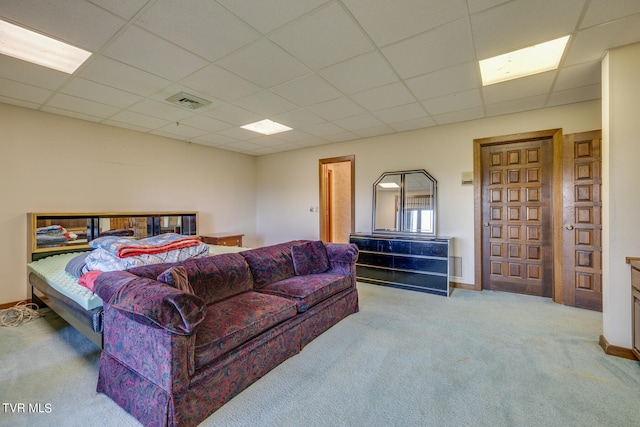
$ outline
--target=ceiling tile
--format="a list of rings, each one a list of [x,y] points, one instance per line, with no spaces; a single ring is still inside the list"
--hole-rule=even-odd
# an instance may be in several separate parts
[[[528,100],[535,96],[548,93],[555,77],[556,71],[548,72],[495,84],[482,87],[484,101],[486,105],[508,102],[520,99]]]
[[[564,67],[559,70],[558,76],[555,84],[553,88],[554,91],[558,91],[585,86],[589,86],[595,84],[599,84],[601,81],[601,65],[600,61],[594,61],[594,62],[568,67]]]
[[[424,117],[426,118],[421,118],[403,121],[391,123],[389,124],[395,131],[399,132],[430,127],[436,125],[435,121],[430,117]]]
[[[469,8],[469,13],[476,13],[486,9],[488,9],[510,1],[512,0],[467,0],[468,10]]]
[[[174,123],[159,128],[151,132],[152,133],[161,135],[173,138],[182,139],[189,139],[198,137],[204,135],[206,132],[200,129],[199,129],[181,124],[178,125]]]
[[[438,125],[441,125],[466,121],[478,119],[485,117],[484,110],[482,107],[478,107],[465,110],[461,110],[435,115],[434,114],[433,118]]]
[[[181,120],[181,124],[184,124],[193,127],[211,132],[215,132],[232,127],[234,125],[200,114],[198,114],[185,119]]]
[[[22,100],[38,104],[42,104],[53,92],[45,89],[1,78],[0,79],[0,94],[5,97],[14,98],[17,100]]]
[[[345,132],[343,133],[328,135],[324,138],[330,142],[344,142],[360,138],[357,134],[349,132]]]
[[[52,99],[47,102],[47,106],[90,115],[96,117],[107,118],[112,115],[117,113],[118,109],[115,107],[64,94],[57,94]]]
[[[111,122],[119,122],[132,125],[140,128],[141,129],[152,130],[166,125],[172,123],[169,121],[152,117],[132,111],[124,110],[109,118]]]
[[[353,133],[363,138],[367,137],[371,137],[389,134],[395,132],[392,128],[386,125],[380,125],[374,127],[363,129],[353,131]]]
[[[265,34],[272,31],[288,22],[301,16],[321,5],[328,2],[326,0],[298,0],[294,1],[286,0],[268,0],[254,1],[246,0],[242,1],[236,0],[218,0],[218,2],[236,15],[259,31]]]
[[[602,59],[606,50],[617,47],[633,43],[639,41],[640,14],[636,14],[625,18],[579,31],[575,36],[571,42],[570,48],[564,61],[564,65],[573,65],[586,62],[598,61]]]
[[[237,139],[222,135],[218,134],[207,134],[192,139],[193,142],[204,143],[211,146],[220,146],[224,145],[231,144],[238,141]]]
[[[297,108],[297,106],[290,102],[269,91],[262,91],[237,100],[236,105],[263,116],[269,118],[277,114],[293,110]]]
[[[331,66],[319,71],[319,74],[344,93],[349,94],[398,81],[398,76],[385,59],[378,51],[372,51],[356,57]]]
[[[41,110],[48,113],[56,114],[60,116],[64,116],[97,123],[97,122],[101,122],[102,118],[83,113],[84,112],[71,111],[59,108],[51,107],[45,107]]]
[[[546,94],[527,98],[517,98],[510,101],[500,103],[490,104],[485,106],[486,116],[494,116],[506,114],[543,108],[545,106]]]
[[[296,129],[292,129],[292,130],[280,133],[276,135],[277,139],[287,142],[293,142],[297,143],[311,140],[312,139],[317,139],[317,138],[304,132],[300,131]]]
[[[554,91],[550,96],[546,106],[554,106],[593,100],[601,98],[601,84],[597,84],[569,89],[561,91]]]
[[[180,83],[195,90],[205,95],[229,102],[246,96],[261,90],[259,86],[222,68],[212,64],[200,70],[181,80]]]
[[[121,108],[126,108],[142,99],[140,96],[124,91],[107,86],[88,80],[81,78],[75,78],[66,85],[62,91],[63,93],[90,100]]]
[[[190,52],[137,27],[131,26],[105,50],[105,55],[113,59],[130,64],[137,68],[170,80],[179,80],[207,65],[206,61]],[[144,49],[139,48],[144,45]]]
[[[274,116],[272,120],[286,125],[293,128],[296,128],[324,122],[324,119],[315,114],[310,112],[305,109],[297,109],[284,113]]]
[[[454,65],[475,60],[473,45],[468,19],[460,19],[406,40],[394,44],[382,49],[382,52],[401,77],[408,78],[445,68]],[[413,52],[409,56],[407,52]]]
[[[339,3],[333,3],[328,6],[316,10],[312,13],[281,28],[270,35],[270,39],[300,60],[304,64],[314,70],[324,67],[361,54],[374,48],[367,37],[344,10]]]
[[[268,88],[309,73],[309,69],[289,54],[275,44],[266,39],[262,39],[220,60],[217,64],[234,73],[264,88]]]
[[[134,16],[149,0],[135,0],[119,1],[115,2],[112,0],[89,0],[93,3],[97,5],[118,15],[126,20],[128,20]]]
[[[231,104],[225,104],[206,111],[201,114],[221,121],[240,126],[255,122],[263,119],[264,117]]]
[[[460,92],[426,100],[422,102],[424,106],[431,115],[435,115],[449,113],[455,111],[466,110],[482,106],[482,100],[480,92],[478,89],[471,89],[471,90]]]
[[[344,0],[344,3],[378,46],[383,46],[420,33],[466,16],[467,8],[465,0],[449,0],[445,1],[431,0],[403,0],[401,6],[396,2],[372,0]]]
[[[94,52],[100,49],[120,28],[124,24],[123,20],[95,5],[84,0],[66,0],[62,1],[46,0],[3,0],[0,9],[0,16],[7,18],[11,21],[17,23],[73,45]]]
[[[515,0],[476,14],[471,15],[471,23],[477,55],[478,59],[484,59],[542,42],[551,40],[571,33],[575,28],[583,8],[584,0],[538,0],[534,1],[526,0]],[[500,30],[496,32],[496,25]]]
[[[586,13],[581,23],[581,28],[585,28],[625,17],[625,16],[640,13],[640,2],[636,0],[591,0]]]
[[[417,99],[421,100],[425,100],[462,91],[470,90],[479,86],[480,81],[478,64],[475,62],[468,62],[410,79],[405,82]]]
[[[51,90],[55,90],[66,81],[69,79],[69,75],[65,73],[61,72],[4,55],[0,55],[0,62],[2,65],[0,68],[0,77],[19,82]]]
[[[357,93],[351,96],[353,99],[369,111],[375,111],[409,103],[415,101],[412,93],[402,83],[398,82]]]
[[[318,76],[314,74],[310,74],[283,84],[272,89],[272,91],[284,98],[300,106],[306,106],[318,103],[339,97],[341,93]]]
[[[153,100],[143,100],[129,108],[129,110],[150,116],[160,118],[174,123],[195,114],[194,110],[190,110],[173,105],[168,102],[161,102]]]
[[[326,122],[305,126],[300,129],[305,132],[317,137],[328,137],[326,136],[342,133],[344,133],[344,129],[332,123]]]
[[[335,120],[335,123],[339,126],[349,131],[353,131],[370,128],[376,126],[381,126],[382,122],[371,114],[367,113],[355,116],[342,119]]]
[[[170,81],[156,76],[114,60],[103,57],[98,57],[79,73],[80,76],[90,80],[143,96],[148,96],[169,85]]]
[[[136,24],[196,54],[209,60],[214,61],[259,38],[260,34],[244,22],[215,2],[208,0],[190,0],[185,2],[172,0],[159,0],[147,11],[139,19]]]
[[[362,107],[347,97],[341,97],[332,100],[312,105],[307,107],[307,110],[314,112],[319,116],[329,121],[353,116],[367,112]]]
[[[427,116],[427,113],[421,105],[417,103],[412,103],[381,110],[375,112],[375,116],[377,117],[386,123],[390,123],[415,119],[423,118]]]

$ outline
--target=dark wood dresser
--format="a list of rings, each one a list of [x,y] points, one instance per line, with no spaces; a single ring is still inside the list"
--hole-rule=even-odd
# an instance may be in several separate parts
[[[452,253],[452,238],[445,238],[399,235],[354,233],[350,235],[350,243],[356,244],[359,249],[359,256],[356,265],[357,281],[448,296],[450,295],[449,271],[449,260]]]

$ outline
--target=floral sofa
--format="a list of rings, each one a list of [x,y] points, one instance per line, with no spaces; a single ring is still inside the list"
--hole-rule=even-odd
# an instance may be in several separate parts
[[[101,274],[95,281],[95,291],[104,301],[104,349],[101,355],[97,391],[105,394],[145,425],[196,425],[234,396],[288,358],[300,352],[305,345],[345,317],[358,311],[358,299],[355,281],[355,262],[359,253],[355,245],[323,243],[319,241],[294,241],[245,251],[192,259],[172,264],[157,264]]]

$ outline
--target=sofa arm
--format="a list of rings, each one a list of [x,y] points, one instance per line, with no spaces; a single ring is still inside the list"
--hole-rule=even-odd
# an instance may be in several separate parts
[[[348,244],[326,243],[325,245],[330,264],[330,270],[336,272],[343,274],[352,274],[355,278],[355,263],[358,257],[358,247],[354,244]]]
[[[152,279],[139,277],[126,271],[103,272],[96,280],[94,290],[106,303],[139,323],[161,328],[178,335],[190,335],[205,318],[206,306],[203,300],[195,295],[184,292],[165,284]]]

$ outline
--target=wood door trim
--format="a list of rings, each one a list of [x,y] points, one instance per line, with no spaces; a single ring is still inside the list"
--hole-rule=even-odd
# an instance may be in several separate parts
[[[327,191],[324,173],[325,167],[328,164],[346,162],[350,162],[351,176],[350,190],[351,192],[351,231],[355,231],[355,155],[348,155],[319,160],[319,195],[320,231],[319,235],[321,241],[329,242],[331,238],[329,232],[330,228],[324,213],[327,208]]]
[[[562,259],[555,255],[562,254],[562,150],[563,134],[561,128],[483,138],[474,139],[474,159],[474,257],[475,269],[474,290],[480,291],[483,289],[482,282],[483,273],[482,232],[482,170],[481,151],[484,146],[507,144],[543,139],[552,139],[553,151],[552,182],[552,198],[551,203],[553,251],[554,256],[552,280],[552,298],[555,302],[562,303],[563,299],[562,280]]]

